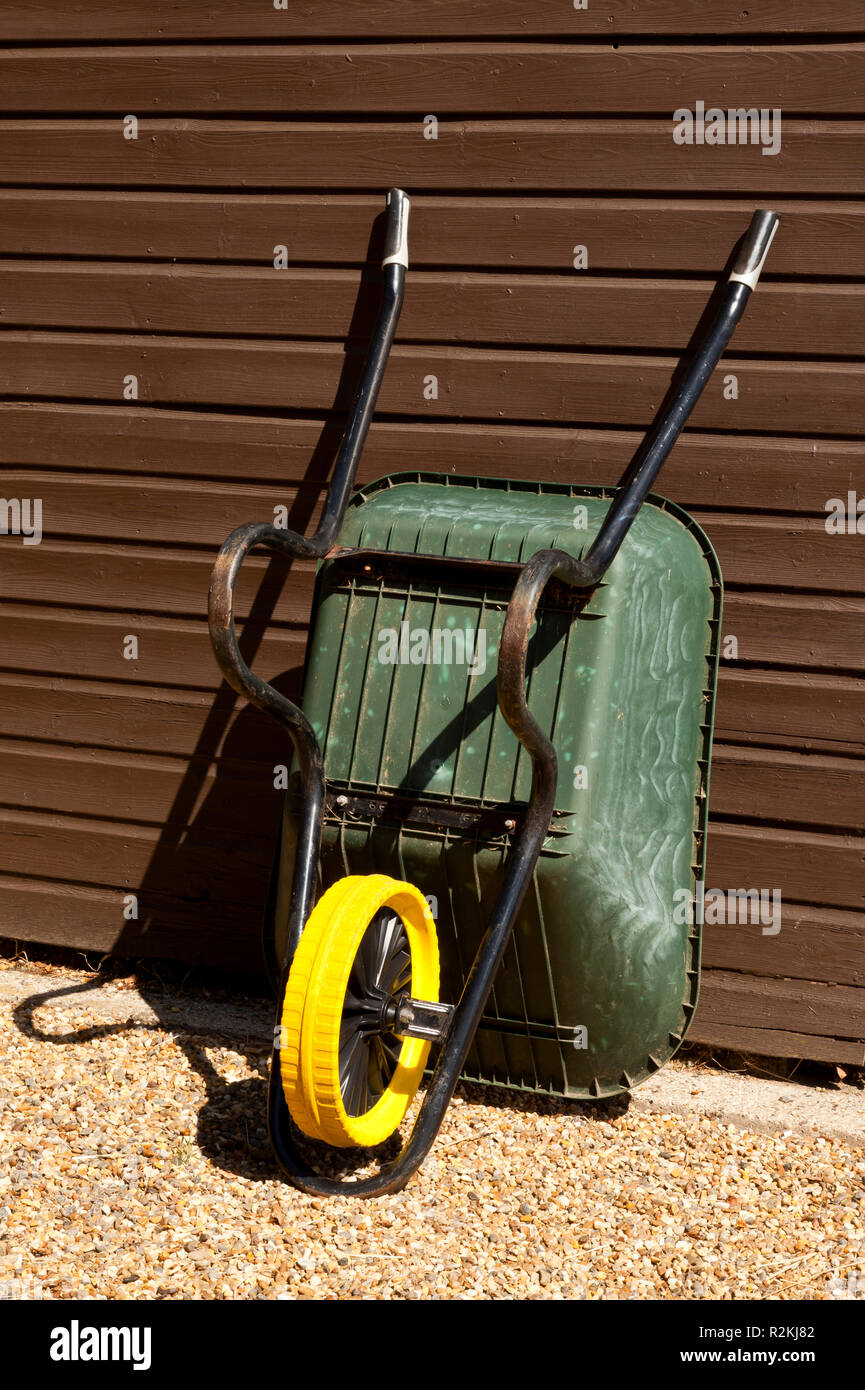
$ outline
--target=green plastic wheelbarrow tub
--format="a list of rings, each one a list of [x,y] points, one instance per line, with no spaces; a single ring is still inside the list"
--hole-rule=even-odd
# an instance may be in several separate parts
[[[529,648],[528,707],[555,744],[559,771],[555,814],[463,1075],[468,1079],[554,1095],[583,1098],[612,1095],[637,1084],[669,1059],[683,1038],[697,1002],[700,942],[689,908],[703,864],[722,585],[717,560],[703,532],[678,506],[650,496],[601,585],[584,605],[564,595],[545,598]],[[584,552],[600,526],[612,494],[602,489],[400,473],[358,492],[346,515],[338,546],[410,557],[388,564],[328,557],[319,567],[302,705],[324,750],[329,795],[321,851],[322,890],[346,874],[386,873],[415,883],[431,900],[438,927],[444,1001],[456,1002],[499,888],[511,830],[529,796],[531,764],[496,707],[496,660],[505,612],[519,565],[544,546]],[[282,950],[298,828],[296,780],[286,799],[274,917],[277,948]],[[423,563],[423,556],[447,557],[448,565]]]

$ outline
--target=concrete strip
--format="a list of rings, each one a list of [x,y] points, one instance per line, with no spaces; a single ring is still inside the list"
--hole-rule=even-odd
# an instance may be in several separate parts
[[[810,1138],[819,1136],[865,1147],[865,1091],[846,1086],[835,1090],[732,1072],[721,1072],[699,1064],[674,1061],[634,1091],[631,1106],[640,1114],[702,1115],[747,1130],[765,1133],[790,1133]],[[11,1009],[26,1001],[42,998],[54,1014],[61,1011],[86,1011],[89,1022],[155,1024],[169,1032],[215,1036],[269,1048],[273,1024],[273,1008],[265,1001],[253,999],[236,1003],[156,988],[145,993],[114,985],[98,986],[20,969],[0,970],[0,1003]]]
[[[831,1089],[755,1076],[738,1072],[721,1072],[707,1066],[673,1061],[634,1091],[631,1105],[636,1111],[648,1114],[702,1115],[747,1130],[765,1133],[791,1133],[807,1137],[819,1136],[865,1147],[865,1091],[848,1086]]]

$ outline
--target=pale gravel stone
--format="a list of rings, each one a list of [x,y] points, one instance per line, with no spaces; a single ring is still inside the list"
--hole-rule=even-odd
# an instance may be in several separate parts
[[[244,1045],[219,1028],[202,1033],[215,1014],[205,999],[178,995],[177,1020],[197,1010],[193,1032],[167,1014],[167,990],[156,1012],[124,1005],[115,986],[108,1023],[99,991],[67,995],[40,1008],[36,1025],[50,1037],[27,1036],[11,1017],[21,989],[0,990],[0,1076],[0,1286],[14,1294],[38,1287],[46,1298],[148,1299],[351,1298],[487,1299],[534,1298],[820,1299],[865,1294],[865,1149],[823,1133],[758,1132],[699,1112],[674,1114],[640,1108],[576,1106],[477,1088],[462,1089],[450,1109],[431,1157],[405,1191],[370,1203],[308,1198],[276,1179],[263,1125],[267,1051],[257,1004],[250,1005]],[[29,981],[30,994],[68,986],[69,973],[41,973]],[[693,1089],[704,1086],[707,1069],[692,1068]],[[238,1000],[231,1016],[242,1026],[247,1004]]]

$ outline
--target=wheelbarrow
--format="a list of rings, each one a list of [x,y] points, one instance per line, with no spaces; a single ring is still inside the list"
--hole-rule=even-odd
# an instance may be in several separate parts
[[[271,1141],[284,1176],[308,1193],[374,1196],[400,1189],[428,1154],[460,1077],[542,1095],[594,1099],[627,1091],[663,1065],[681,1043],[698,1000],[700,930],[690,906],[703,871],[722,585],[711,543],[684,510],[649,491],[731,336],[758,281],[779,218],[756,211],[704,328],[619,487],[607,488],[404,472],[351,492],[400,314],[407,267],[408,197],[394,188],[388,193],[381,307],[319,525],[309,537],[264,522],[241,526],[226,539],[212,573],[208,619],[215,656],[229,685],[282,724],[294,752],[265,929],[265,952],[279,994],[267,1109]],[[233,596],[243,560],[255,546],[319,561],[301,708],[251,671],[237,647]],[[377,1150],[400,1127],[421,1085],[432,1048],[438,1053],[408,1137],[371,1177],[340,1177],[331,1150]]]

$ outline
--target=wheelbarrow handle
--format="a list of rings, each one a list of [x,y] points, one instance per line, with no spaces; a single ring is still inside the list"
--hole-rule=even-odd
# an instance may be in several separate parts
[[[727,346],[756,286],[779,222],[778,215],[770,211],[756,211],[742,240],[718,307],[691,357],[690,363],[679,384],[671,389],[660,410],[655,422],[642,443],[592,545],[583,560],[580,583],[588,587],[598,584],[617,553],[640,508]]]
[[[384,282],[380,308],[363,373],[344,433],[319,527],[311,537],[276,527],[271,522],[249,523],[234,530],[221,547],[211,574],[208,611],[210,637],[217,662],[228,684],[259,708],[274,716],[290,734],[298,758],[304,791],[303,848],[294,877],[288,923],[289,954],[293,954],[314,897],[325,787],[322,755],[312,727],[298,706],[250,670],[239,649],[235,627],[235,592],[240,569],[249,551],[260,545],[298,557],[319,559],[327,553],[339,533],[387,364],[402,305],[406,273],[409,200],[403,191],[391,188],[387,196],[387,223],[383,266]]]
[[[779,216],[773,212],[764,210],[755,212],[750,225],[742,241],[729,278],[731,282],[740,282],[748,286],[751,291],[755,289],[779,224]]]
[[[388,191],[387,200],[388,217],[382,266],[386,267],[391,264],[396,264],[408,269],[408,225],[410,206],[410,201],[406,193],[396,187]]]

